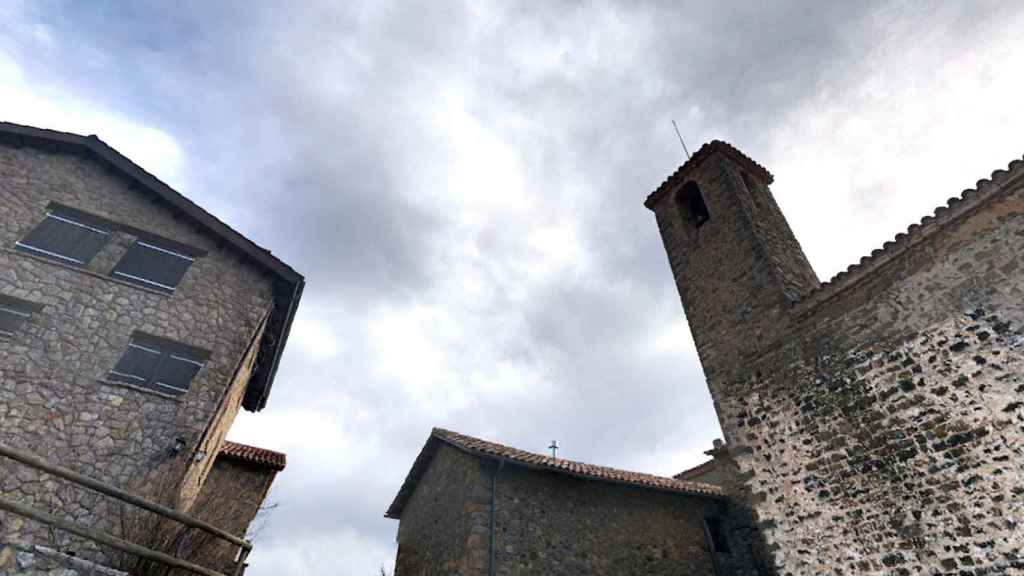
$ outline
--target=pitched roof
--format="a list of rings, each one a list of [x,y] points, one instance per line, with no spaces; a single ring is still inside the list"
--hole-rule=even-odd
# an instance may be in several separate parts
[[[673,478],[680,480],[689,480],[715,470],[715,460],[712,459],[674,475]]]
[[[715,153],[725,155],[742,166],[748,171],[764,181],[766,185],[773,182],[773,177],[768,170],[728,143],[717,139],[705,144],[684,163],[655,190],[647,198],[643,205],[652,210],[659,200],[678,184],[684,182],[695,170],[701,164]]]
[[[723,490],[716,486],[612,468],[557,458],[529,452],[438,428],[434,428],[425,445],[416,459],[402,486],[386,513],[385,517],[398,519],[421,478],[425,473],[438,449],[445,444],[477,457],[501,461],[513,465],[557,473],[579,478],[627,485],[694,496],[721,499],[726,497]]]
[[[282,261],[194,203],[93,135],[85,136],[4,122],[0,122],[0,142],[15,146],[29,146],[49,151],[74,153],[86,156],[127,177],[140,189],[157,197],[226,244],[232,246],[276,278],[274,293],[275,306],[261,344],[260,356],[264,359],[249,382],[243,404],[247,410],[258,411],[265,407],[279,363],[305,283],[304,277]]]
[[[283,470],[286,466],[286,455],[283,453],[230,441],[225,441],[218,455],[220,457],[249,463],[279,471]]]

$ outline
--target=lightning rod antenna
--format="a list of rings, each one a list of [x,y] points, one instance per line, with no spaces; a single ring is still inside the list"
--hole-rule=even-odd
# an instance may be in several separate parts
[[[681,135],[677,125],[673,118],[672,123],[683,149],[688,161],[691,157],[690,154]]]

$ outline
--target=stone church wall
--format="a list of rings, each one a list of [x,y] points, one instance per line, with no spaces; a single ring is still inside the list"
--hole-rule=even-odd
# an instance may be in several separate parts
[[[1018,169],[1015,183],[1004,175],[998,191],[993,183],[982,183],[986,203],[941,215],[902,247],[891,248],[876,262],[813,293],[793,308],[796,328],[778,335],[779,345],[758,360],[745,364],[745,376],[711,382],[721,423],[746,482],[777,564],[785,574],[1001,574],[1024,570],[1024,533],[1019,524],[1024,516],[1024,265],[1024,186]]]
[[[7,444],[123,488],[136,489],[155,469],[186,469],[209,462],[193,463],[191,456],[218,410],[237,411],[237,402],[222,402],[225,392],[272,302],[271,284],[264,274],[160,203],[86,157],[2,145],[0,157],[0,293],[44,305],[14,336],[0,341],[0,437]],[[13,250],[14,244],[43,218],[49,202],[57,202],[206,250],[207,254],[198,258],[172,296],[113,279],[109,272],[135,238],[119,231],[86,268],[68,266]],[[176,398],[104,380],[117,361],[135,329],[211,351],[211,356],[185,395]],[[0,458],[0,493],[25,504],[97,526],[104,515],[99,497]],[[0,533],[17,539],[31,533],[47,541],[49,532],[21,519],[0,515]],[[175,458],[170,451],[180,437],[186,446]],[[53,545],[65,549],[69,542],[59,535]]]
[[[680,574],[712,576],[714,572],[702,519],[721,514],[720,503],[713,500],[582,479],[505,465],[497,475],[497,574],[501,576],[520,576],[536,574],[555,576],[643,574],[649,576],[672,576]],[[740,553],[738,542],[730,547]]]
[[[441,446],[403,510],[398,532],[398,549],[394,576],[428,576],[438,574],[454,576],[482,576],[486,574],[489,549],[490,477],[479,460],[449,446]]]

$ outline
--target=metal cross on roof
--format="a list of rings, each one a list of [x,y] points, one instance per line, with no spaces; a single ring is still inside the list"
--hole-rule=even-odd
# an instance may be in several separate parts
[[[557,457],[556,453],[559,448],[558,443],[557,445],[557,440],[552,440],[552,444],[548,447],[552,452],[552,458],[557,458]]]

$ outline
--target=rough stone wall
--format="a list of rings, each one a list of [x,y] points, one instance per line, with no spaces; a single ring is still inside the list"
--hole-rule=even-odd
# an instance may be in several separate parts
[[[202,491],[192,510],[193,515],[233,534],[243,537],[248,534],[250,526],[262,506],[277,472],[273,469],[220,456],[216,460],[203,486]],[[212,567],[226,573],[231,573],[238,548],[229,543],[211,539],[191,558],[200,565]]]
[[[1024,569],[1024,530],[1019,526],[1024,509],[1024,289],[1020,255],[1024,246],[1024,201],[1019,187],[1000,193],[983,206],[948,223],[839,294],[802,308],[803,338],[759,361],[749,377],[731,383],[719,403],[723,429],[738,448],[736,459],[748,474],[766,537],[776,548],[777,561],[792,574],[998,574]]]
[[[721,155],[712,155],[689,171],[688,179],[698,183],[710,217],[701,227],[695,227],[680,211],[675,199],[677,192],[669,194],[653,207],[668,258],[705,372],[710,381],[741,366],[745,358],[761,353],[774,334],[791,326],[787,311],[795,292],[805,292],[818,284],[802,252],[794,253],[788,249],[795,241],[784,243],[766,229],[786,224],[770,210],[774,202],[760,201],[746,187],[741,169]],[[743,326],[744,338],[736,338],[736,326]]]
[[[251,338],[271,305],[271,284],[261,271],[175,215],[170,208],[130,187],[128,181],[87,159],[69,154],[0,145],[0,293],[43,304],[44,308],[0,347],[0,434],[6,443],[120,487],[131,488],[158,467],[167,466],[175,437],[187,440],[181,459],[186,459],[214,417]],[[208,251],[194,263],[172,296],[113,279],[109,272],[135,238],[119,231],[86,268],[71,267],[15,251],[12,246],[42,219],[51,200]],[[176,398],[103,380],[117,361],[135,329],[212,351],[209,360],[183,396]],[[0,488],[4,495],[44,510],[59,512],[87,524],[98,525],[103,514],[96,497],[4,460],[0,464]],[[31,532],[41,539],[49,533],[19,519],[0,516],[0,531],[13,538]],[[68,542],[58,538],[57,546],[66,547]]]
[[[62,554],[57,551],[46,547],[34,545],[5,544],[0,541],[0,576],[128,576],[127,573],[102,566],[84,559]]]
[[[686,266],[672,265],[730,450],[724,457],[737,465],[735,501],[753,506],[764,538],[781,574],[885,574],[974,575],[1022,572],[1024,493],[1024,309],[1024,269],[1020,257],[1024,244],[1024,164],[1018,162],[944,209],[828,284],[776,309],[753,297],[762,285],[782,280],[761,274],[767,258],[763,235],[733,228],[724,233],[738,235],[726,254],[722,249],[705,250],[691,239],[672,233],[671,213],[664,205],[655,209],[670,257],[685,259]],[[715,271],[723,256],[732,256],[751,272]],[[746,320],[759,313],[783,317],[770,325]],[[733,197],[735,182],[730,182],[722,197]],[[695,176],[713,184],[715,173]],[[749,300],[737,304],[735,295],[749,294]],[[747,344],[755,327],[757,344]],[[722,303],[740,307],[728,312]]]
[[[714,572],[702,521],[707,516],[718,516],[721,512],[719,503],[712,500],[576,478],[506,465],[499,471],[497,479],[497,574],[504,576],[542,574],[554,576],[643,574],[651,576],[674,575],[712,576]]]
[[[489,523],[490,485],[489,476],[479,460],[449,446],[441,446],[403,510],[398,532],[398,549],[394,576],[430,576],[440,574],[455,576],[482,576],[486,574],[489,545]]]
[[[187,510],[193,506],[205,486],[208,475],[221,459],[217,456],[231,427],[241,408],[248,383],[256,368],[260,342],[266,328],[265,319],[258,328],[237,368],[234,377],[200,440],[196,444],[193,454],[194,459],[202,455],[188,470],[181,484],[181,508]]]

